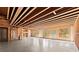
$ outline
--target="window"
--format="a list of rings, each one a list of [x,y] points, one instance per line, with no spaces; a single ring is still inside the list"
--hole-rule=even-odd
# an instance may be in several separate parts
[[[56,30],[46,30],[48,31],[44,31],[44,37],[47,38],[56,38]]]
[[[59,37],[64,39],[69,38],[69,34],[70,32],[68,28],[63,28],[65,29],[59,29]]]

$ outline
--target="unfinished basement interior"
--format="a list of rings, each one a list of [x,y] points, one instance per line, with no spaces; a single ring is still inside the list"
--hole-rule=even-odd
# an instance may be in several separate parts
[[[0,52],[78,52],[79,48],[79,7],[0,7]]]

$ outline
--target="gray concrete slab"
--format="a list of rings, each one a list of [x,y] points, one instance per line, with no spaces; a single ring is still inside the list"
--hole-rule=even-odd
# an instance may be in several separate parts
[[[55,40],[47,40],[43,39],[45,40],[38,38],[25,38],[22,40],[14,40],[10,42],[2,42],[4,43],[0,42],[0,52],[78,52],[78,50],[74,42],[63,41]]]

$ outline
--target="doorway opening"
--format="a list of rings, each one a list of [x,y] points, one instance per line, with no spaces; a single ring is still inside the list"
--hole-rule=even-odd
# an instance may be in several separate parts
[[[0,27],[0,42],[8,42],[8,28]]]

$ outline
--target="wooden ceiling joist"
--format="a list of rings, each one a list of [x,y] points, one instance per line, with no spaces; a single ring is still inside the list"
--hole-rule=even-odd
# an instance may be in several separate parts
[[[76,15],[72,15],[74,16],[71,16],[59,19],[56,19],[48,21],[42,21],[43,23],[46,22],[52,22],[57,21],[61,21],[62,19],[65,20],[69,18],[74,18],[78,16]],[[39,23],[41,23],[40,21]]]
[[[26,17],[34,11],[37,7],[34,7],[31,11],[26,14],[21,20],[16,23],[17,24],[20,22]]]
[[[26,22],[37,16],[50,8],[49,6],[48,8],[46,8],[33,16],[27,20],[24,22]],[[16,23],[16,25],[17,25],[17,24]]]
[[[52,7],[43,7],[45,8],[39,7],[41,8],[35,7],[1,7],[0,9],[0,13],[1,17],[3,17],[7,20],[9,20],[11,26],[16,26],[14,27],[21,26],[31,26],[35,24],[35,26],[38,26],[39,23],[39,27],[41,23],[42,25],[45,24],[49,24],[54,23],[52,24],[56,23],[54,24],[64,22],[66,22],[64,23],[68,22],[72,23],[74,20],[74,18],[75,20],[79,13],[79,8],[77,7],[56,7],[58,8]]]
[[[12,25],[15,20],[16,22],[16,19],[20,13],[22,11],[23,7],[19,7],[14,16],[14,17],[11,22],[10,25]]]
[[[63,16],[55,18],[51,18],[51,20],[59,19],[65,17],[63,18],[68,17],[74,14],[79,13],[79,11],[75,12],[74,12]],[[50,21],[50,19],[46,19],[44,20],[43,20],[40,22],[45,21]]]
[[[60,20],[58,20],[55,22],[56,21],[48,22],[36,23],[27,25],[27,27],[30,26],[35,26],[38,25],[36,26],[40,25],[44,24],[42,25],[47,24],[52,24],[50,23],[55,24],[60,23]],[[77,18],[76,17],[74,18],[70,17],[72,18],[68,17],[70,18],[62,19],[61,18],[61,22],[65,23],[69,23],[72,24],[70,23],[74,24],[75,21],[73,20]],[[69,20],[68,21],[68,19],[69,19]],[[71,21],[72,20],[74,21]]]
[[[30,8],[31,7],[27,7],[26,9],[19,17],[14,23],[13,25],[25,14]],[[20,21],[21,21],[21,20],[20,19]]]
[[[35,21],[46,16],[50,14],[63,8],[62,6],[61,8],[59,8],[48,13],[32,21],[31,22]],[[22,25],[27,22],[25,20],[24,22],[19,25]]]
[[[45,19],[46,20],[50,19],[63,15],[74,11],[79,10],[79,8],[77,8],[72,10],[71,10],[60,14],[49,18]]]
[[[66,21],[66,19],[71,18],[73,17],[74,18],[74,17],[77,17],[77,15],[73,15],[73,16],[65,17],[65,18],[61,18],[61,19],[54,19],[54,20],[50,20],[50,21],[39,21],[39,22],[36,22],[37,24],[40,23],[40,24],[43,23],[44,24],[44,23],[51,23],[57,20],[57,21],[63,20],[63,21]],[[25,25],[22,26],[25,26],[26,25],[27,27],[28,25],[25,24]],[[30,24],[29,24],[30,25]]]
[[[47,19],[40,21],[37,22],[44,22],[47,21],[45,22],[50,21],[56,20],[61,18],[61,20],[64,16],[65,19],[65,17],[69,17],[69,16],[74,14],[79,13],[79,11],[75,12],[74,12],[63,16],[55,18]],[[30,23],[26,23],[25,25],[29,24]]]
[[[63,15],[67,13],[69,13],[71,14],[64,15],[66,16],[77,13],[79,13],[79,11],[72,13],[69,12],[72,12],[78,10],[79,10],[79,8],[78,8],[71,10],[64,13],[62,13],[58,15],[54,16],[50,18],[45,19],[39,22],[46,21],[53,18],[53,19],[57,17],[58,18],[58,16]],[[59,18],[64,17],[64,16],[63,16],[59,17]],[[29,24],[28,22],[27,24]]]
[[[76,16],[75,17],[78,15],[71,15],[73,16],[64,17],[55,19],[51,19],[46,21],[42,20],[44,21],[39,21],[39,23],[42,22],[50,22],[61,19],[65,19],[68,18]]]
[[[15,9],[15,8],[14,6],[11,14],[10,19],[10,21],[12,17]]]
[[[56,18],[58,16],[63,15],[67,13],[72,12],[78,10],[79,10],[79,8],[78,8],[71,10],[60,14],[49,18],[43,20],[46,21],[49,19]],[[33,22],[32,20],[31,22]]]
[[[7,14],[7,20],[9,17],[10,7],[8,7]]]
[[[72,13],[70,13],[70,14],[59,17],[55,18],[56,19],[60,19],[61,18],[70,16],[78,13],[79,15],[79,11]],[[52,21],[54,19],[53,17]]]

